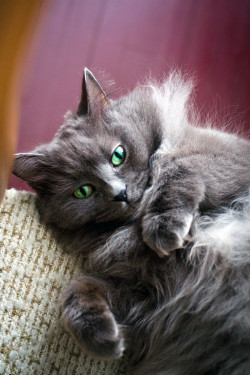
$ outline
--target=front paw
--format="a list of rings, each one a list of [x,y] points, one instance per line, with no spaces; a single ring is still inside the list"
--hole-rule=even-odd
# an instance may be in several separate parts
[[[155,214],[146,214],[142,219],[142,233],[143,241],[161,257],[165,256],[170,254],[170,252],[183,246],[184,241],[190,230],[191,224],[193,219],[193,215],[176,210],[171,210],[163,214],[153,215]]]
[[[86,283],[81,282],[84,277],[73,281],[64,296],[63,307],[63,319],[67,329],[85,351],[99,358],[112,359],[122,357],[124,350],[124,339],[121,330],[117,324],[113,315],[105,299],[96,287],[85,282]]]

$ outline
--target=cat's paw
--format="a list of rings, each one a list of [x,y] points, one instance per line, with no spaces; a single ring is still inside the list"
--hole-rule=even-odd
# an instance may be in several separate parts
[[[172,210],[166,213],[157,215],[149,214],[145,215],[142,219],[142,235],[143,241],[161,257],[165,256],[170,254],[170,252],[183,246],[184,241],[189,232],[193,218],[193,215],[186,213],[181,213],[178,211]]]
[[[73,281],[64,296],[63,307],[63,318],[66,328],[85,351],[99,358],[110,359],[118,358],[122,356],[125,349],[124,344],[124,340],[122,332],[115,320],[115,319],[106,301],[96,288],[91,285],[81,285],[78,280]]]

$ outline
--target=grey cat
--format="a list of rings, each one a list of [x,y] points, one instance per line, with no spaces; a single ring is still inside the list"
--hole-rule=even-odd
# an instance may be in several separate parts
[[[193,111],[189,98],[193,84],[176,71],[161,85],[150,84],[139,87],[121,99],[110,100],[91,72],[86,68],[82,84],[82,97],[76,112],[66,113],[65,122],[51,143],[39,147],[30,153],[16,155],[13,173],[26,181],[37,193],[37,204],[42,221],[53,228],[59,241],[85,256],[86,274],[79,277],[71,283],[63,298],[63,317],[67,328],[82,347],[91,354],[103,358],[119,358],[125,353],[129,359],[129,375],[163,374],[168,375],[248,375],[250,367],[250,232],[249,224],[250,143],[240,137],[213,129],[197,127],[188,116]]]

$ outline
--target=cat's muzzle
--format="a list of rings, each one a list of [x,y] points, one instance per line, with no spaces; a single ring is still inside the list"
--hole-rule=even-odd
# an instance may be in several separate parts
[[[114,197],[114,201],[119,201],[128,203],[127,196],[127,194],[126,189],[122,189],[119,194]]]

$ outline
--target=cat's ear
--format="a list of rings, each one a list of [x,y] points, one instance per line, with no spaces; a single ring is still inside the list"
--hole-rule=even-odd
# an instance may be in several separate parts
[[[32,153],[23,153],[15,154],[15,156],[12,173],[19,178],[27,182],[30,186],[35,187],[41,180],[42,175],[43,173],[42,172],[45,167],[44,159],[44,155],[40,153],[35,153],[30,152]]]
[[[81,116],[83,115],[90,114],[96,116],[101,115],[109,103],[105,93],[101,86],[92,73],[85,67],[82,83],[82,90],[81,99],[77,111],[77,115]]]

